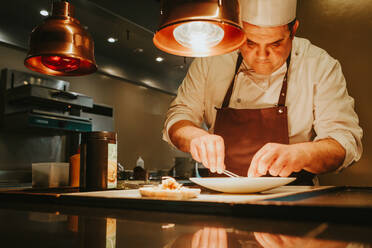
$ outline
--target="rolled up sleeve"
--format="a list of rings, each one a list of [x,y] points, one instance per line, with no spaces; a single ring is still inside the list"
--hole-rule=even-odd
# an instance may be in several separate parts
[[[205,103],[204,105],[205,84],[207,71],[206,60],[205,58],[196,58],[192,63],[185,78],[179,88],[176,98],[172,102],[167,112],[163,130],[163,140],[174,146],[170,140],[168,132],[170,127],[177,122],[181,120],[188,120],[194,123],[198,126],[201,126],[203,122],[204,110]]]
[[[319,79],[315,84],[314,91],[314,130],[317,136],[315,137],[314,141],[326,138],[332,138],[342,145],[346,152],[345,158],[343,164],[335,171],[338,172],[350,165],[354,161],[358,161],[362,154],[362,143],[361,141],[363,132],[359,124],[359,120],[354,108],[354,99],[350,96],[348,94],[346,87],[346,82],[342,72],[341,67],[338,61],[332,60],[328,65],[323,67],[324,68]]]

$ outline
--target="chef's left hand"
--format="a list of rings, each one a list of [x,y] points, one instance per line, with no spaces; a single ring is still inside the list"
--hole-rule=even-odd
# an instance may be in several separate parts
[[[290,144],[290,145],[274,143],[267,143],[255,154],[252,160],[250,167],[248,171],[248,177],[257,177],[262,176],[268,174],[275,176],[287,177],[293,172],[299,172],[311,163],[311,157],[308,151],[303,147],[301,143],[297,144]]]
[[[214,227],[204,227],[204,228],[198,231],[193,235],[191,243],[191,248],[226,248],[228,247],[227,234],[226,230],[224,228]]]

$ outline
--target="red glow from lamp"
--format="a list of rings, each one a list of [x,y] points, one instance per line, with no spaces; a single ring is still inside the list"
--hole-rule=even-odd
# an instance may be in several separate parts
[[[50,69],[61,72],[70,72],[79,69],[80,63],[80,59],[63,56],[60,56],[53,55],[49,56],[42,56],[41,60],[44,65]]]

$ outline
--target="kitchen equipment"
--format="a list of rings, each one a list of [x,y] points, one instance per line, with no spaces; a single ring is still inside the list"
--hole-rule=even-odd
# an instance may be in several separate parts
[[[30,38],[30,47],[26,58],[24,62],[25,66],[31,70],[46,74],[58,76],[78,76],[93,73],[98,69],[94,57],[94,43],[92,38],[87,31],[81,26],[79,21],[74,18],[74,8],[68,1],[54,1],[52,7],[52,15],[47,17],[42,24],[33,29]]]
[[[161,9],[160,13],[161,21],[160,26],[154,36],[153,41],[156,47],[168,53],[181,56],[202,57],[222,54],[230,52],[238,48],[245,42],[246,38],[240,22],[240,8],[238,0],[221,0],[217,1],[203,0],[165,0],[161,2]]]
[[[296,179],[295,177],[257,177],[255,178],[241,177],[235,178],[237,177],[210,177],[208,178],[190,178],[191,181],[199,185],[209,189],[226,193],[255,193],[260,192],[271,189],[288,184]]]
[[[50,162],[46,163],[32,163],[32,187],[47,187],[45,188],[55,187],[68,186],[69,182],[69,163],[59,163]]]
[[[193,176],[194,165],[195,161],[190,157],[175,157],[174,160],[174,165],[172,171],[172,176],[180,179],[181,178],[185,179]]]
[[[92,131],[92,126],[91,119],[81,116],[82,110],[93,108],[93,99],[88,96],[74,92],[68,91],[69,83],[65,81],[43,77],[19,71],[7,69],[1,70],[0,90],[1,98],[0,108],[3,127],[8,128],[20,128],[37,127],[71,131]]]
[[[80,187],[82,191],[101,190],[112,189],[117,187],[117,137],[116,132],[98,131],[96,132],[88,132],[82,133],[80,164]]]

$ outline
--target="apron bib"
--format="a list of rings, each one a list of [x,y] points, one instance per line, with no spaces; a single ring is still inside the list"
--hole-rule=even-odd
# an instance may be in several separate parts
[[[235,75],[226,94],[221,108],[216,108],[217,112],[214,129],[214,134],[222,136],[225,144],[225,161],[226,169],[231,171],[241,176],[246,176],[252,159],[255,153],[268,142],[274,143],[289,144],[287,113],[287,108],[285,105],[287,89],[287,79],[290,57],[287,60],[287,70],[284,77],[277,106],[260,109],[236,109],[228,108],[234,85],[235,77],[239,69],[243,59],[241,54],[239,54],[235,70]],[[303,170],[300,172],[290,174],[298,178],[291,184],[302,185],[313,185],[312,179],[315,175]]]

